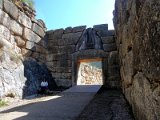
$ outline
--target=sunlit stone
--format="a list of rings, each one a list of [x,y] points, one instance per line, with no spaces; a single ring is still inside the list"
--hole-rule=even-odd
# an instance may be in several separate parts
[[[80,63],[78,72],[77,85],[103,85],[103,78],[102,65],[102,61],[95,61],[91,60],[93,61],[86,60],[88,61],[83,60],[85,61],[81,61]]]

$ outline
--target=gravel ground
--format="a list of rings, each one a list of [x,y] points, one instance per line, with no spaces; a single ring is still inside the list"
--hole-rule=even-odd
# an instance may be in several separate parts
[[[36,103],[44,100],[50,97],[51,96],[45,95],[34,95],[30,96],[24,99],[14,98],[6,97],[5,99],[1,99],[7,103],[7,105],[6,106],[0,107],[0,113],[3,111],[14,108],[15,107],[17,107],[33,103]],[[57,94],[61,92],[59,91],[54,91],[52,95],[56,95]]]
[[[100,90],[95,97],[85,108],[76,120],[134,120],[134,118],[130,107],[126,101],[121,91],[122,90],[106,90],[102,89],[104,90]]]

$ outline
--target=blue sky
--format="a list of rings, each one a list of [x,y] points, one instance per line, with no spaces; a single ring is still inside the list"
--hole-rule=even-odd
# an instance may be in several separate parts
[[[37,16],[36,18],[44,20],[46,24],[48,30],[61,28],[65,28],[70,26],[73,27],[83,25],[87,25],[87,27],[91,27],[94,25],[100,24],[104,24],[108,23],[108,25],[109,29],[113,29],[113,25],[112,20],[113,16],[112,13],[114,9],[114,4],[115,0],[35,0],[35,8],[37,12]]]

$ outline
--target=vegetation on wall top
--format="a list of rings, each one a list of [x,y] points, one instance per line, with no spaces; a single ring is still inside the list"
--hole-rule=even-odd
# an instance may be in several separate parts
[[[23,2],[27,4],[29,5],[27,6],[31,6],[29,7],[34,8],[34,0],[21,0],[21,2]]]

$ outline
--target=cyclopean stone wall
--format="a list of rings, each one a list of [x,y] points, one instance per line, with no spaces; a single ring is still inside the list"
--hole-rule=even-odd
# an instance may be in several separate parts
[[[15,4],[8,0],[0,0],[0,99],[1,97],[10,96],[16,96],[21,97],[24,95],[30,95],[36,93],[39,83],[40,80],[42,75],[39,74],[45,74],[46,72],[44,68],[42,71],[41,67],[35,67],[38,66],[44,66],[42,65],[45,60],[46,52],[45,48],[46,50],[45,40],[41,38],[43,38],[45,34],[45,26],[42,20],[37,20],[33,17],[35,16],[30,16],[27,14],[21,11],[23,9],[19,9]],[[28,59],[28,57],[30,57],[33,59]],[[28,91],[25,94],[24,91]],[[36,62],[31,62],[34,61]]]
[[[122,85],[123,91],[127,99],[132,106],[133,111],[137,120],[156,120],[160,119],[160,1],[158,0],[116,0],[115,6],[114,17],[114,25],[115,27],[117,40],[116,40],[118,48],[120,61],[120,70],[122,81]]]
[[[80,49],[80,51],[76,51],[76,46],[78,43],[80,39],[86,30],[86,26],[70,27],[69,27],[65,29],[59,29],[55,30],[47,31],[46,35],[47,43],[47,48],[48,52],[47,53],[46,62],[48,69],[52,72],[52,76],[54,77],[56,82],[58,86],[69,87],[73,86],[74,85],[73,80],[77,73],[73,74],[76,71],[77,67],[74,70],[75,64],[78,64],[78,62],[72,61],[76,59],[78,53],[79,54],[80,52],[81,56],[79,57],[89,59],[100,57],[107,58],[107,66],[106,64],[107,71],[105,75],[106,76],[105,83],[106,83],[108,87],[119,87],[120,85],[119,79],[120,81],[119,70],[118,55],[115,40],[114,30],[108,30],[108,26],[107,24],[103,24],[101,25],[96,25],[92,28],[100,35],[98,35],[102,41],[103,50],[97,50],[89,49],[86,51],[82,50],[83,52],[82,54]],[[103,55],[100,54],[104,51]],[[84,39],[88,39],[87,37],[85,38],[84,36]]]

